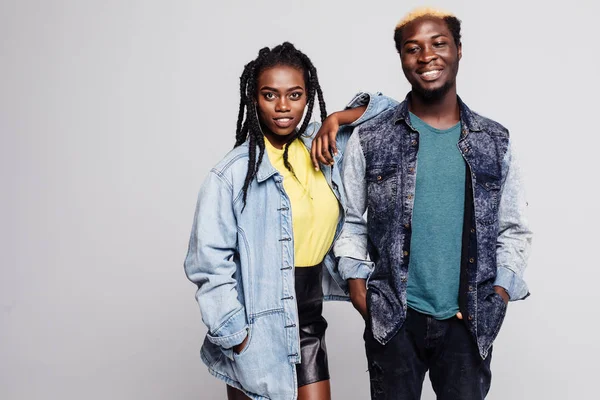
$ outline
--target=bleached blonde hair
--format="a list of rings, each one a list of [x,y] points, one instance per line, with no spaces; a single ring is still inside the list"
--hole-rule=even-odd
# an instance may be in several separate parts
[[[397,24],[394,31],[394,39],[397,51],[401,54],[402,44],[402,32],[404,27],[409,23],[423,17],[430,17],[442,19],[447,25],[454,39],[456,45],[459,46],[461,42],[461,21],[452,13],[437,8],[427,7],[419,7],[406,14]]]
[[[396,26],[396,29],[401,28],[407,24],[419,18],[428,16],[443,19],[446,17],[455,17],[455,15],[442,9],[430,7],[419,7],[414,9],[407,14],[400,20]]]

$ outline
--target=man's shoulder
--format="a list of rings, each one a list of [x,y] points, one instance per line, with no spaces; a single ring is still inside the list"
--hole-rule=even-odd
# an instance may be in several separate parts
[[[380,132],[391,126],[393,126],[397,118],[398,111],[401,105],[399,104],[382,112],[371,119],[361,124],[358,131],[360,135],[376,133]]]
[[[485,132],[493,135],[502,136],[508,138],[509,136],[509,130],[504,126],[500,123],[492,119],[479,114],[477,112],[471,111],[473,117],[479,126],[480,129]]]

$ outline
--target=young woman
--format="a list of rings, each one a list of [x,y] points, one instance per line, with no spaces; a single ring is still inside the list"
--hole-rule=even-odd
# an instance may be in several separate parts
[[[322,124],[309,122],[317,97],[324,131],[336,132],[340,125],[362,122],[386,108],[388,98],[363,94],[357,96],[345,111],[333,114],[326,120],[326,109],[316,71],[309,58],[288,42],[270,49],[263,48],[256,59],[246,65],[241,77],[240,104],[237,126],[235,148],[211,170],[200,190],[185,268],[188,278],[199,287],[196,295],[208,332],[200,354],[211,373],[226,382],[228,399],[330,399],[329,374],[324,336],[327,324],[322,315],[323,299],[346,299],[345,293],[339,287],[345,284],[336,273],[331,247],[342,226],[345,200],[336,164],[313,168],[310,153],[311,141]],[[342,129],[337,137],[337,149],[342,150],[352,128]],[[333,162],[341,160],[338,153]]]

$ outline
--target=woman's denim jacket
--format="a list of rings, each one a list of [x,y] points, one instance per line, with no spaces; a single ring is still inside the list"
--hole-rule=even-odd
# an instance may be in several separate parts
[[[233,387],[241,389],[253,399],[295,399],[297,395],[295,364],[300,362],[298,318],[294,287],[294,249],[291,205],[283,187],[282,177],[265,156],[248,190],[247,203],[243,211],[242,192],[248,164],[248,146],[247,142],[228,153],[210,172],[200,189],[185,267],[186,276],[198,287],[196,295],[203,321],[209,329],[201,350],[201,357],[211,373]],[[351,125],[342,127],[337,138],[338,153],[334,167],[320,166],[340,205],[340,216],[335,237],[339,236],[345,215],[345,196],[341,182],[340,170],[344,148],[353,127],[392,107],[395,102],[380,94],[359,93],[347,106],[354,107],[367,104],[367,109],[361,118]],[[324,260],[323,289],[326,300],[344,300],[348,297],[339,287],[344,284],[336,270],[336,264],[331,248]],[[301,139],[309,150],[321,123],[311,123]],[[232,348],[243,341],[248,334],[249,340],[240,354],[233,352]]]

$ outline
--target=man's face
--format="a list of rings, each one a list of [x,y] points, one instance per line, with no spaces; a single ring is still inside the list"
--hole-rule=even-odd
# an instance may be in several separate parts
[[[406,77],[410,83],[414,92],[426,99],[433,100],[440,98],[446,94],[450,89],[455,88],[459,62],[462,55],[461,46],[457,46],[447,25],[443,19],[431,17],[425,17],[414,20],[405,26],[402,33],[402,44],[400,56],[403,70]]]

